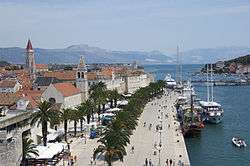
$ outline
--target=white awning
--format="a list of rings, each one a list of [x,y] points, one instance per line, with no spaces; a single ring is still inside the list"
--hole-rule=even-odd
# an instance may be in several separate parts
[[[110,113],[115,112],[122,110],[123,109],[117,108],[109,108],[111,109],[107,109],[106,112],[112,112]]]
[[[117,105],[127,105],[128,103],[128,101],[127,100],[123,100],[121,101],[117,101]]]
[[[66,145],[67,144],[59,143],[48,143],[47,146],[44,146],[40,145],[35,148],[39,151],[38,152],[39,156],[35,157],[33,154],[29,154],[31,155],[31,158],[42,159],[50,159],[54,157],[56,155],[60,153],[65,149]]]

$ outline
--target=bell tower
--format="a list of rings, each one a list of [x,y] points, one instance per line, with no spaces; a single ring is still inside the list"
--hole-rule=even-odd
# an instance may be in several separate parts
[[[36,70],[35,57],[34,52],[31,41],[30,40],[29,38],[26,48],[26,62],[25,66],[26,70],[28,70],[30,75],[33,76],[35,76],[36,72]]]
[[[87,69],[86,65],[82,56],[81,55],[80,59],[76,73],[76,87],[80,89],[81,91],[82,97],[82,101],[84,101],[88,99],[88,82],[86,74],[87,73]]]

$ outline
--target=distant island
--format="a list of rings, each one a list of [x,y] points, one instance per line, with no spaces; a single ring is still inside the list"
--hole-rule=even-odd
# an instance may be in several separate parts
[[[250,70],[250,54],[243,56],[229,60],[225,61],[217,61],[216,63],[212,64],[213,72],[217,74],[227,73],[234,74],[249,74]],[[202,68],[201,72],[205,73],[206,71],[207,73],[207,65],[209,65],[210,64],[207,64]]]

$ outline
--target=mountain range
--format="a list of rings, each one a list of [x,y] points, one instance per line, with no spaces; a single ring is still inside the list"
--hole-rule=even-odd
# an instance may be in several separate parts
[[[91,47],[87,45],[73,45],[66,48],[58,49],[51,49],[35,48],[35,58],[37,63],[67,63],[65,64],[74,63],[78,63],[80,56],[83,55],[87,63],[130,63],[136,61],[140,64],[175,64],[176,55],[172,54],[167,55],[159,51],[148,51],[150,52],[142,51],[114,51],[103,49],[96,47]],[[223,60],[235,58],[250,53],[250,48],[246,47],[217,47],[219,48],[196,49],[191,50],[182,52],[180,54],[183,64],[201,64],[213,62],[220,60]],[[25,63],[25,49],[18,47],[9,47],[7,48],[0,48],[0,59],[12,63]]]

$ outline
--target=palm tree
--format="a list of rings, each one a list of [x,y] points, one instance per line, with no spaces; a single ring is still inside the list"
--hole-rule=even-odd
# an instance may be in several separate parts
[[[113,103],[114,103],[114,107],[118,106],[117,105],[117,100],[121,98],[121,96],[118,92],[117,89],[112,90],[108,91],[108,97],[111,103],[111,109],[113,107]]]
[[[38,110],[33,114],[32,115],[31,121],[31,125],[34,125],[37,121],[37,126],[42,125],[42,131],[43,141],[43,145],[46,146],[47,144],[48,123],[51,123],[53,120],[53,118],[58,117],[59,119],[59,112],[51,109],[52,108],[52,104],[49,102],[45,101],[38,103]]]
[[[136,127],[138,123],[138,121],[137,123],[138,118],[129,112],[127,111],[123,111],[119,112],[116,116],[116,120],[121,121],[121,123],[123,123],[124,128],[128,130],[130,135],[132,134],[132,129],[133,131]]]
[[[129,136],[130,138],[130,134],[129,130],[126,130],[126,127],[121,121],[117,120],[113,120],[111,124],[109,124],[105,130],[101,135],[102,137],[97,141],[102,142],[102,140],[105,140],[112,143],[112,146],[117,147],[122,147],[124,148],[123,151],[125,156],[126,154],[126,152],[124,146],[125,146],[130,143]]]
[[[107,94],[106,90],[107,90],[105,83],[101,82],[97,83],[99,84],[94,84],[90,87],[89,94],[90,92],[90,97],[94,102],[96,105],[98,109],[98,119],[100,120],[101,109],[101,105],[104,105],[106,102],[107,98]]]
[[[79,110],[75,109],[69,109],[71,110],[70,113],[70,120],[74,121],[74,136],[76,136],[77,130],[77,123],[81,116],[81,114]]]
[[[122,147],[114,146],[113,147],[112,142],[106,141],[99,141],[103,144],[101,145],[99,145],[97,149],[93,152],[95,153],[93,155],[94,161],[99,153],[100,154],[104,155],[105,159],[105,160],[108,164],[108,166],[111,166],[112,164],[112,162],[114,158],[118,158],[121,161],[123,161],[124,152],[122,151],[124,151]]]
[[[68,108],[67,109],[63,109],[60,115],[60,118],[64,125],[64,132],[65,136],[64,134],[65,140],[66,143],[67,141],[67,136],[68,122],[70,120],[71,116],[72,109]]]
[[[86,100],[85,102],[81,103],[81,105],[76,108],[81,112],[82,115],[87,117],[87,124],[91,123],[90,122],[91,116],[93,116],[93,111],[95,108],[94,104],[93,103],[90,99]]]
[[[39,155],[35,145],[33,142],[33,140],[26,137],[24,137],[22,145],[23,146],[22,149],[22,161],[23,165],[27,165],[26,160],[28,158],[33,156],[37,156]]]

